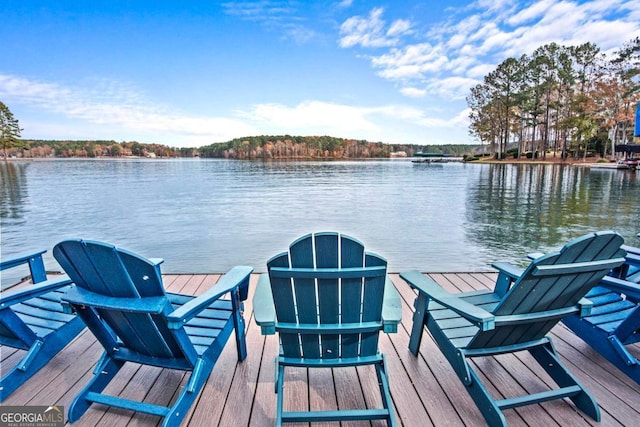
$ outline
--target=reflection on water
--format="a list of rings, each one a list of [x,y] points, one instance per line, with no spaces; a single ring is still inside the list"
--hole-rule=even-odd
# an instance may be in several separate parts
[[[389,259],[389,270],[470,271],[486,269],[494,261],[520,261],[528,252],[551,249],[590,230],[614,229],[635,245],[640,222],[637,200],[640,195],[636,173],[572,167],[529,165],[471,165],[451,163],[433,167],[404,160],[380,161],[281,162],[194,160],[61,160],[5,163],[1,165],[2,258],[27,250],[48,248],[46,263],[52,268],[56,267],[50,254],[54,244],[66,238],[81,238],[107,241],[149,257],[163,257],[165,272],[221,272],[237,264],[247,264],[262,272],[267,259],[285,249],[292,240],[308,232],[333,230],[350,234],[363,241],[367,248]]]
[[[28,163],[0,161],[0,183],[2,184],[0,188],[1,193],[0,200],[0,216],[3,226],[10,224],[20,225],[22,220],[24,205],[27,190],[26,185],[26,170]]]
[[[467,202],[467,215],[470,226],[467,235],[468,239],[484,246],[494,248],[503,253],[522,253],[522,248],[539,246],[539,250],[555,249],[570,239],[593,230],[613,229],[626,236],[629,244],[637,245],[633,237],[640,229],[640,211],[636,208],[639,193],[637,173],[612,170],[591,170],[585,167],[568,166],[518,165],[493,164],[482,166],[488,170],[479,176],[478,181],[471,186]]]

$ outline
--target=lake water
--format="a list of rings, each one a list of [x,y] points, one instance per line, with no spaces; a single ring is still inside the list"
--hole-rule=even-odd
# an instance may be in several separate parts
[[[235,264],[250,265],[263,272],[268,258],[286,249],[293,239],[312,231],[340,231],[362,240],[368,249],[388,258],[390,271],[417,269],[425,271],[482,271],[496,261],[523,262],[527,253],[558,248],[568,240],[591,231],[607,229],[618,231],[630,245],[640,243],[635,236],[640,230],[640,173],[573,166],[487,164],[415,164],[407,160],[300,162],[203,160],[44,160],[0,162],[2,192],[0,199],[2,259],[30,249],[47,248],[47,269],[59,269],[51,256],[51,248],[62,239],[80,238],[106,241],[148,257],[164,257],[163,271],[176,273],[197,272],[223,272]]]

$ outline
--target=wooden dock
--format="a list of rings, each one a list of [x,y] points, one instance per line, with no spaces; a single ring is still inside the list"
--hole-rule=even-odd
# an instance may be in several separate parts
[[[484,426],[484,420],[454,372],[428,335],[423,340],[419,357],[414,357],[408,350],[409,333],[411,329],[414,293],[396,273],[392,278],[403,299],[403,322],[397,334],[382,335],[380,345],[388,364],[391,392],[399,425],[412,427],[431,426]],[[274,361],[278,345],[276,336],[263,337],[254,321],[251,294],[246,304],[248,358],[238,364],[234,342],[230,340],[184,424],[191,426],[270,426],[274,424],[276,397],[274,390]],[[564,362],[594,396],[601,407],[602,420],[600,425],[577,411],[569,400],[556,401],[505,411],[510,426],[633,426],[640,420],[640,386],[626,377],[561,324],[552,331],[554,343]],[[379,399],[373,370],[357,368],[288,371],[284,403],[289,409],[352,408],[377,405]],[[101,353],[101,347],[86,329],[45,367],[6,400],[2,405],[64,405],[66,411],[73,398],[91,377],[93,368]],[[488,358],[477,362],[480,373],[490,379],[488,385],[496,395],[506,397],[544,390],[551,380],[536,369],[528,353]],[[130,364],[108,388],[109,393],[163,405],[173,399],[184,384],[184,375],[180,372]],[[151,426],[160,424],[157,417],[94,405],[75,426]],[[429,275],[451,292],[494,287],[495,273],[443,273]],[[219,275],[180,274],[164,276],[166,288],[171,291],[198,295],[218,280]],[[8,369],[20,356],[11,349],[0,347],[2,369]],[[342,426],[364,426],[370,423],[342,423]],[[254,287],[259,275],[253,275],[251,291]],[[631,350],[640,355],[640,344]]]

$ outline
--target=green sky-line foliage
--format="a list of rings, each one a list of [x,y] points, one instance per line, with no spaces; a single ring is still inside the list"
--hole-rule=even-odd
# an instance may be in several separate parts
[[[398,152],[405,153],[408,157],[419,151],[447,154],[453,156],[462,156],[473,153],[478,147],[467,145],[409,145],[389,144],[323,136],[273,136],[261,135],[234,139],[230,141],[217,143],[197,148],[178,148],[155,144],[148,144],[136,142],[121,142],[102,140],[70,141],[48,140],[24,140],[30,147],[29,151],[21,154],[25,157],[77,157],[81,158],[137,156],[162,158],[171,157],[190,157],[244,159],[331,159],[354,158],[387,158]]]
[[[4,103],[0,101],[0,144],[2,147],[4,159],[6,160],[10,149],[25,149],[29,147],[24,142],[20,140],[21,130],[18,120],[13,115],[9,108]]]
[[[483,143],[489,146],[491,153],[504,153],[515,146],[519,153],[536,152],[545,157],[548,151],[567,157],[586,156],[590,150],[605,156],[612,153],[614,145],[633,142],[634,113],[640,98],[640,38],[635,38],[624,45],[619,51],[607,58],[594,43],[586,43],[579,46],[561,46],[554,43],[542,46],[529,55],[523,55],[519,58],[507,58],[493,71],[484,77],[483,82],[472,88],[467,100],[470,111],[470,133]]]

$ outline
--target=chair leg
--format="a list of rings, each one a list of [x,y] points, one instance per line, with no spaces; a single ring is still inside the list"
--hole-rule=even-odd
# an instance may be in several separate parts
[[[70,423],[77,421],[88,409],[92,403],[87,397],[90,393],[100,393],[109,383],[115,376],[120,369],[124,364],[124,362],[116,360],[105,354],[100,360],[98,365],[94,371],[94,377],[89,383],[76,397],[71,404],[68,413],[68,419]]]
[[[640,364],[637,358],[627,350],[623,343],[614,335],[611,335],[606,337],[602,337],[603,342],[595,343],[587,342],[591,345],[603,356],[629,377],[640,385]]]
[[[12,370],[0,380],[0,402],[1,402],[39,371],[45,365],[58,353],[69,344],[82,329],[84,329],[84,325],[80,318],[74,318],[55,332],[48,335],[42,340],[38,339],[32,346],[22,360],[18,362]]]
[[[471,366],[469,366],[467,361],[467,369],[470,379],[468,384],[463,382],[467,391],[474,401],[476,405],[489,425],[493,427],[499,426],[503,427],[507,427],[506,419],[495,401],[491,396],[489,392],[482,383]]]
[[[275,390],[277,395],[277,399],[276,424],[275,422],[276,427],[281,427],[282,425],[283,403],[284,399],[283,395],[284,391],[284,379],[285,374],[284,369],[284,365],[281,364],[276,360]]]
[[[207,379],[213,368],[214,363],[208,362],[199,358],[197,363],[186,386],[185,386],[174,404],[170,409],[168,413],[165,417],[162,426],[165,427],[179,427],[182,421],[205,384]]]
[[[243,309],[243,303],[239,300],[239,296],[237,290],[232,293],[233,320],[238,358],[239,361],[244,361],[247,355],[246,338],[246,327],[244,318],[242,313]]]
[[[424,329],[428,315],[427,309],[428,299],[426,295],[422,293],[419,293],[414,302],[415,311],[413,317],[413,323],[410,337],[409,348],[412,354],[416,356],[418,355]]]
[[[0,403],[25,382],[39,370],[49,359],[40,355],[43,345],[43,340],[37,339],[24,356],[0,381]]]
[[[466,359],[462,359],[465,365],[468,382],[461,377],[467,390],[485,419],[490,426],[501,426],[506,427],[507,423],[501,408],[508,409],[554,399],[558,399],[564,396],[569,397],[577,407],[595,420],[600,422],[600,412],[595,400],[566,368],[559,359],[550,341],[527,350],[536,360],[561,389],[554,390],[567,393],[560,397],[557,393],[539,393],[516,399],[508,399],[496,401],[482,383],[473,368]],[[450,356],[446,358],[451,362]]]
[[[380,390],[383,406],[388,412],[387,425],[394,427],[397,426],[393,409],[393,405],[391,397],[389,388],[388,375],[386,365],[386,361],[383,354],[382,361],[376,365],[376,374],[378,379]]]
[[[638,359],[630,353],[618,338],[616,335],[608,335],[607,339],[611,346],[621,359],[626,366],[631,366],[638,365]]]
[[[608,335],[604,333],[599,329],[590,325],[586,320],[577,317],[571,316],[563,319],[563,323],[578,336],[612,364],[637,383],[640,384],[640,364],[636,358],[627,351],[619,340],[614,339],[615,335]]]
[[[569,397],[577,407],[596,421],[600,421],[600,411],[595,399],[578,381],[567,369],[560,360],[551,342],[528,350],[538,362],[558,385],[563,388],[565,387],[578,386],[581,391],[574,395]]]

